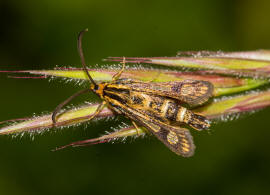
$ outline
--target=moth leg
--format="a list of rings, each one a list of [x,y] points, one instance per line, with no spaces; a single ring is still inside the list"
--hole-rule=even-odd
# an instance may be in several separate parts
[[[106,101],[103,101],[98,107],[92,116],[87,119],[90,120],[91,120],[97,116],[103,109],[106,104]]]
[[[137,125],[133,120],[132,123],[133,125],[136,129],[138,137],[140,135],[138,126]]]
[[[126,60],[124,56],[123,58],[123,62],[120,63],[122,63],[122,67],[120,71],[114,75],[113,74],[112,81],[118,80],[116,79],[120,79],[119,78],[123,72],[125,68],[125,66]]]

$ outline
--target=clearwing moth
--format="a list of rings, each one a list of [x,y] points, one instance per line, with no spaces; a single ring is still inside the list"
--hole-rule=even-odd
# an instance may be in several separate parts
[[[197,130],[202,130],[210,127],[210,122],[204,116],[194,113],[182,105],[185,104],[192,106],[200,105],[208,101],[213,94],[213,86],[210,82],[197,80],[186,80],[179,82],[166,82],[162,83],[144,82],[137,80],[122,78],[120,77],[125,68],[125,58],[123,58],[122,69],[112,77],[112,82],[102,82],[97,84],[90,75],[86,67],[82,46],[82,38],[87,29],[79,33],[78,40],[78,50],[81,60],[83,68],[90,82],[90,88],[79,91],[57,106],[52,115],[53,124],[57,127],[57,114],[61,109],[64,106],[74,98],[84,93],[93,92],[99,96],[103,101],[98,107],[94,114],[89,117],[90,120],[97,116],[106,105],[118,114],[122,114],[131,120],[134,126],[138,131],[138,125],[146,128],[150,133],[154,135],[170,149],[177,154],[186,157],[193,156],[195,148],[192,136],[189,130],[183,126],[189,126]],[[71,143],[55,150],[62,149],[68,146],[82,146],[91,144],[91,140],[85,140]]]

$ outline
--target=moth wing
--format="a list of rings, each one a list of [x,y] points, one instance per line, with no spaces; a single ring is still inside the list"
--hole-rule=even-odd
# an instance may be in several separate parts
[[[161,141],[172,151],[176,153],[178,155],[180,155],[184,157],[189,157],[193,155],[195,150],[195,146],[193,142],[193,138],[188,129],[182,128],[175,126],[170,125],[159,121],[146,115],[138,110],[136,110],[128,106],[124,105],[122,105],[118,107],[117,108],[115,104],[115,108],[117,109],[124,114],[129,118],[144,127],[153,134]]]

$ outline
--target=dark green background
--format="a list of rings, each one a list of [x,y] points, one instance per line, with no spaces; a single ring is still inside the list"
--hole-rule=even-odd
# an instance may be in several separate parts
[[[115,127],[122,121],[102,121],[83,127],[75,127],[41,135],[36,135],[34,142],[27,136],[22,138],[0,137],[0,194],[152,194],[270,194],[270,169],[270,110],[266,109],[257,113],[243,117],[236,121],[218,124],[212,127],[210,133],[192,131],[197,148],[193,158],[182,158],[171,152],[153,137],[116,144],[104,144],[81,148],[73,148],[57,152],[51,152],[51,148],[77,140],[98,136],[111,127]],[[52,69],[57,65],[69,65],[81,67],[76,48],[76,37],[78,32],[88,26],[89,31],[84,38],[85,55],[89,65],[106,64],[100,60],[108,56],[174,56],[178,50],[217,50],[232,51],[262,49],[270,49],[270,1],[227,0],[181,1],[114,0],[110,1],[94,0],[78,0],[74,1],[56,0],[37,1],[31,0],[15,1],[1,0],[0,5],[0,70]],[[40,114],[44,111],[52,111],[58,103],[80,89],[80,87],[53,81],[41,80],[19,80],[7,78],[7,74],[1,74],[0,120],[30,116],[34,113]],[[92,97],[85,96],[78,99],[75,104]]]

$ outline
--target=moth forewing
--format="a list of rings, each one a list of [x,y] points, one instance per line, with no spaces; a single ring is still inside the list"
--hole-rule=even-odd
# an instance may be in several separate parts
[[[124,87],[129,87],[130,89],[131,90],[141,92],[148,94],[156,95],[173,98],[179,100],[192,106],[200,105],[208,101],[210,97],[212,97],[214,88],[212,84],[213,83],[207,82],[209,81],[195,80],[189,80],[170,82],[163,82],[159,83],[149,82],[144,82],[136,80],[128,79],[119,79],[116,84],[121,84],[126,86]]]
[[[112,108],[118,112],[123,114],[132,120],[144,127],[154,135],[161,141],[170,149],[177,154],[186,157],[192,156],[194,152],[195,148],[193,143],[193,139],[189,131],[189,130],[182,128],[170,125],[161,121],[156,119],[155,116],[147,115],[143,112],[129,105],[124,103],[127,100],[123,99],[111,99],[113,97],[105,96]]]

